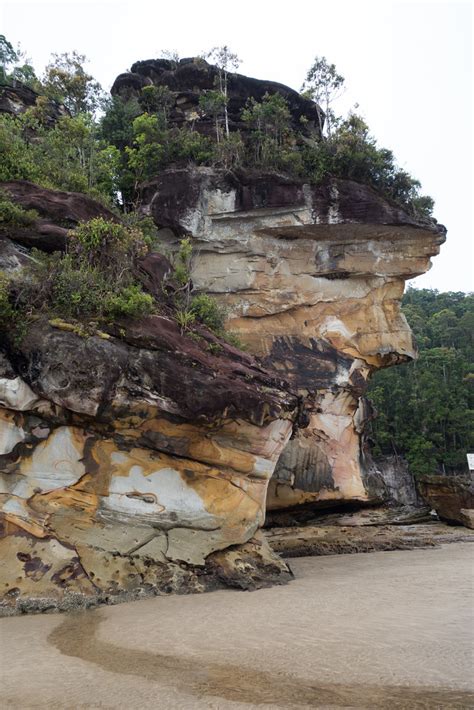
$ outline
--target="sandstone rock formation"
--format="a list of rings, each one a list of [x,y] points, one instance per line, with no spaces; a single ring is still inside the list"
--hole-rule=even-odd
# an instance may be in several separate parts
[[[20,115],[29,109],[35,106],[39,95],[36,91],[18,81],[17,80],[14,86],[7,84],[0,84],[0,114],[4,113],[16,116]],[[51,125],[55,123],[58,119],[64,116],[69,116],[69,113],[63,104],[48,98],[43,108],[46,122]]]
[[[85,195],[78,193],[55,191],[47,189],[25,180],[16,180],[1,183],[1,191],[14,203],[26,210],[34,210],[38,216],[28,225],[0,227],[0,238],[5,237],[3,247],[12,241],[24,247],[36,247],[45,252],[64,251],[68,230],[75,228],[80,222],[99,217],[109,220],[117,221],[115,214],[95,200]]]
[[[368,456],[365,427],[373,412],[363,393],[372,370],[407,360],[416,354],[411,334],[399,307],[405,280],[425,271],[444,240],[445,228],[419,221],[358,183],[334,180],[317,187],[274,174],[237,174],[198,168],[167,171],[143,189],[143,207],[160,227],[162,243],[172,251],[183,234],[191,235],[195,253],[192,278],[197,289],[213,294],[228,310],[228,328],[238,334],[248,351],[239,351],[200,326],[190,338],[165,314],[79,332],[73,324],[44,317],[33,321],[22,338],[5,330],[0,347],[0,504],[3,608],[20,610],[59,606],[152,593],[201,590],[225,583],[246,587],[288,579],[290,571],[255,534],[264,521],[266,504],[271,509],[374,500],[384,497],[384,488]],[[16,275],[30,258],[29,247],[63,248],[67,227],[104,211],[84,196],[43,190],[24,182],[3,185],[17,203],[41,213],[30,231],[0,234],[1,268]],[[152,253],[143,264],[143,283],[158,296],[169,264],[165,258]]]
[[[218,70],[216,66],[208,64],[204,59],[197,57],[181,60],[177,62],[165,59],[152,59],[133,63],[131,71],[118,75],[112,87],[111,92],[113,96],[119,96],[126,100],[140,97],[141,91],[146,86],[166,87],[173,92],[174,103],[171,108],[170,117],[171,123],[179,126],[190,125],[204,134],[214,134],[214,119],[199,107],[199,99],[203,92],[215,89]],[[315,138],[320,136],[320,127],[324,121],[324,112],[313,102],[289,87],[273,81],[256,79],[232,72],[228,77],[228,105],[229,125],[231,130],[240,130],[245,132],[248,128],[241,118],[241,113],[250,97],[260,102],[266,94],[280,94],[286,100],[291,114],[293,126],[298,132],[306,136]]]
[[[436,512],[440,519],[453,523],[461,524],[469,528],[474,528],[474,476],[470,474],[463,476],[426,475],[417,479],[417,486],[421,496]]]
[[[281,375],[265,369],[253,356],[238,351],[202,327],[196,329],[193,338],[182,333],[174,320],[158,315],[81,335],[70,323],[44,317],[30,323],[24,337],[3,330],[0,351],[0,546],[3,607],[20,609],[72,604],[77,599],[97,599],[144,592],[201,590],[224,583],[247,587],[289,578],[286,565],[270,552],[263,539],[251,541],[264,519],[266,491],[273,469],[292,432],[298,416],[298,398]],[[87,213],[90,201],[81,195],[43,191],[42,207],[52,224],[61,215]],[[151,255],[144,265],[149,283],[158,290],[164,271],[162,257]],[[27,253],[4,236],[2,240],[11,250],[10,273],[21,272]],[[14,191],[17,198],[29,192],[28,183]],[[34,187],[22,204],[33,204]],[[41,236],[34,243],[41,247]]]
[[[276,174],[236,174],[204,168],[169,171],[143,189],[143,200],[147,210],[162,229],[162,239],[174,250],[180,234],[192,235],[196,256],[192,275],[196,288],[216,296],[228,310],[228,329],[236,332],[249,351],[261,357],[265,364],[285,376],[302,397],[307,426],[296,433],[279,459],[266,502],[269,509],[284,508],[307,503],[328,504],[351,501],[373,501],[384,496],[383,481],[371,461],[366,441],[366,424],[374,414],[364,395],[368,379],[374,370],[415,358],[415,347],[408,324],[399,307],[406,280],[425,272],[445,237],[445,228],[433,222],[423,223],[382,198],[370,188],[351,181],[333,180],[316,187]]]
[[[138,280],[160,306],[154,315],[132,320],[79,322],[62,320],[31,309],[22,324],[0,324],[0,612],[68,607],[156,593],[199,591],[224,584],[247,588],[288,580],[292,572],[270,548],[260,530],[268,509],[276,517],[315,513],[313,508],[379,502],[391,497],[410,505],[418,503],[405,475],[402,493],[391,466],[377,468],[370,456],[367,424],[375,414],[364,394],[373,370],[407,361],[417,352],[399,304],[406,280],[426,271],[445,237],[445,229],[430,220],[422,221],[360,183],[329,178],[319,186],[275,173],[184,167],[186,158],[139,188],[142,213],[151,215],[159,229],[164,252],[175,252],[183,235],[190,236],[194,249],[192,280],[196,291],[210,294],[227,309],[227,329],[237,334],[245,350],[233,347],[201,325],[181,329],[167,306],[173,265],[164,254],[151,253],[140,259]],[[48,253],[66,250],[69,230],[94,217],[121,221],[114,213],[85,195],[45,189],[23,180],[0,184],[0,191],[30,213],[16,223],[0,225],[0,277],[21,278],[38,249]],[[113,82],[112,96],[140,103],[166,98],[166,124],[173,135],[189,136],[183,126],[213,138],[216,118],[200,99],[219,85],[219,70],[200,57],[174,61],[162,59],[139,61]],[[241,113],[250,100],[278,93],[290,109],[288,151],[317,147],[325,117],[317,104],[285,85],[230,73],[225,91],[229,131],[240,131],[243,146],[255,139]],[[18,116],[37,105],[50,127],[69,111],[19,83],[0,87],[0,112]],[[371,527],[378,515],[355,516]],[[122,151],[128,139],[113,137]],[[11,303],[3,298],[4,311],[11,316]],[[19,295],[15,282],[10,297]],[[327,538],[320,547],[331,549]]]

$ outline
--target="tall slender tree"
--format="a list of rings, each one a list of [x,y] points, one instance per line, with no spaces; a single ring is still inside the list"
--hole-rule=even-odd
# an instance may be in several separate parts
[[[316,56],[314,61],[308,72],[304,83],[301,90],[304,92],[320,106],[323,105],[326,116],[326,127],[328,136],[331,136],[333,126],[335,122],[335,115],[332,108],[333,102],[343,93],[345,80],[343,76],[338,73],[334,64],[329,64],[325,56]],[[323,116],[318,112],[320,132],[323,133]]]
[[[237,69],[241,62],[238,56],[230,50],[228,46],[225,45],[220,47],[215,47],[206,54],[206,58],[215,64],[218,70],[217,81],[217,86],[223,97],[223,104],[224,118],[225,134],[228,139],[229,135],[228,102],[228,75]]]

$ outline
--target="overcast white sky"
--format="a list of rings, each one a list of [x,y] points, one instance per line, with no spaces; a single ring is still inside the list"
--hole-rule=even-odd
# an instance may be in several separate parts
[[[472,71],[472,3],[467,1],[431,0],[244,0],[226,3],[215,0],[129,0],[54,0],[0,0],[0,31],[15,45],[19,42],[41,72],[52,52],[61,53],[75,49],[90,58],[89,70],[108,90],[117,74],[128,69],[134,61],[158,56],[163,49],[176,49],[180,56],[192,56],[218,45],[228,44],[242,58],[241,73],[274,80],[299,88],[315,55],[325,55],[346,78],[347,89],[339,108],[347,108],[356,102],[380,144],[393,150],[400,164],[420,180],[424,190],[436,200],[435,217],[448,227],[448,240],[429,273],[411,282],[414,286],[464,291],[473,290]]]

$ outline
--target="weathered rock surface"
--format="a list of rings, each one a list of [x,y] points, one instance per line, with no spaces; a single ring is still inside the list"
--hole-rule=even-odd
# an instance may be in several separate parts
[[[474,508],[467,509],[460,509],[460,520],[465,527],[472,529],[474,529]]]
[[[293,527],[326,527],[330,526],[349,527],[394,526],[433,522],[433,518],[430,507],[426,505],[395,505],[391,502],[378,506],[342,505],[329,510],[316,510],[310,506],[293,508],[289,510],[276,510],[268,511],[265,523],[265,529]]]
[[[349,181],[331,180],[320,186],[311,186],[276,174],[238,174],[201,168],[169,171],[143,188],[144,207],[153,217],[170,249],[176,248],[179,234],[192,235],[196,254],[192,277],[197,288],[215,296],[229,310],[228,328],[237,333],[249,351],[262,357],[265,364],[288,378],[303,399],[307,426],[296,433],[280,458],[269,489],[268,509],[284,508],[307,503],[324,505],[350,501],[374,501],[387,495],[381,476],[369,458],[364,428],[374,413],[364,395],[368,378],[375,369],[411,360],[416,354],[412,334],[399,306],[406,280],[429,270],[431,259],[445,239],[445,228],[433,222],[422,223],[396,205],[387,202],[369,187]]]
[[[404,361],[416,355],[411,333],[399,308],[405,280],[426,270],[444,238],[444,229],[432,223],[422,224],[363,185],[339,180],[317,187],[276,175],[238,175],[202,168],[167,172],[143,189],[143,207],[161,228],[162,241],[173,251],[183,233],[191,235],[195,250],[193,280],[198,289],[213,294],[229,310],[228,329],[237,332],[249,351],[243,352],[218,339],[204,328],[195,328],[194,338],[182,333],[174,321],[162,315],[92,330],[86,338],[69,324],[44,318],[33,321],[23,339],[4,332],[0,346],[0,501],[3,608],[10,610],[62,608],[153,593],[200,591],[224,584],[247,588],[289,579],[289,570],[255,535],[264,521],[266,507],[280,509],[302,504],[321,505],[383,499],[387,489],[368,453],[364,425],[374,415],[363,393],[372,370]],[[85,196],[44,190],[23,181],[3,185],[15,202],[40,214],[30,233],[3,233],[0,266],[14,274],[22,269],[32,244],[47,251],[64,247],[68,229],[80,220],[111,214]],[[170,263],[162,256],[150,255],[142,264],[144,286],[158,296]]]
[[[461,524],[470,528],[474,528],[474,479],[473,475],[459,476],[430,475],[417,478],[417,485],[420,495],[436,512],[441,519],[449,522]]]
[[[293,558],[297,557],[363,553],[379,551],[406,550],[444,545],[449,543],[466,542],[474,543],[474,532],[460,527],[455,527],[440,522],[403,524],[399,523],[352,524],[345,524],[341,518],[340,524],[307,525],[300,527],[285,527],[273,528],[265,531],[265,536],[274,551],[286,558]]]
[[[1,515],[4,527],[0,548],[6,563],[2,590],[15,602],[19,596],[57,598],[67,591],[91,595],[167,587],[189,589],[189,577],[195,578],[194,567],[204,567],[211,552],[247,542],[263,522],[267,485],[277,460],[292,431],[297,404],[296,397],[283,389],[283,382],[265,371],[251,358],[223,345],[221,354],[209,354],[204,333],[199,344],[181,334],[175,322],[156,316],[133,326],[122,339],[104,333],[86,338],[54,327],[39,319],[19,345],[7,339],[3,345],[7,358],[0,381],[1,421]],[[167,580],[178,573],[178,581]]]
[[[71,323],[39,317],[21,338],[5,330],[0,343],[0,551],[2,566],[0,586],[4,610],[31,610],[55,607],[62,608],[152,593],[199,591],[226,584],[248,588],[290,579],[289,568],[269,550],[265,540],[253,538],[264,521],[267,484],[298,417],[299,400],[288,382],[276,372],[266,369],[251,355],[238,350],[199,326],[192,337],[182,333],[174,320],[157,315],[80,335]],[[72,222],[105,213],[87,197],[42,190],[26,183],[13,184],[12,194],[22,206],[39,208],[52,228],[66,218]],[[162,293],[161,281],[171,266],[163,256],[151,253],[143,262],[144,281],[151,292]],[[21,270],[29,252],[4,236],[3,242],[19,260],[9,271]],[[37,234],[36,246],[50,248],[49,235]]]
[[[110,220],[117,221],[117,217],[108,209],[95,200],[88,196],[80,193],[51,190],[24,180],[16,180],[0,183],[0,191],[7,195],[12,201],[26,210],[35,210],[38,214],[38,218],[29,226],[8,227],[0,228],[0,240],[6,240],[5,245],[12,240],[25,247],[36,247],[46,252],[61,251],[65,248],[68,230],[74,228],[79,222],[101,217]]]
[[[383,456],[376,459],[374,469],[380,475],[387,493],[387,498],[395,504],[401,506],[422,506],[422,501],[416,487],[415,478],[411,472],[407,461],[399,456],[394,455],[390,456]]]
[[[14,86],[7,84],[0,84],[0,113],[6,113],[15,116],[20,115],[29,109],[33,108],[36,104],[39,94],[29,87],[17,81]],[[69,116],[69,113],[63,104],[50,99],[46,101],[43,110],[47,123],[53,124],[60,118],[64,116]]]
[[[190,125],[201,132],[209,134],[214,134],[214,118],[210,115],[206,115],[199,106],[199,98],[206,90],[215,90],[218,73],[218,69],[201,58],[187,58],[177,62],[164,59],[151,59],[137,62],[133,64],[130,71],[119,75],[112,86],[111,93],[124,99],[139,98],[142,89],[147,86],[165,86],[173,92],[174,100],[170,113],[170,122],[176,125]],[[320,127],[324,121],[324,113],[316,104],[289,87],[273,81],[255,79],[236,73],[230,73],[228,77],[228,105],[229,125],[231,130],[240,130],[245,132],[248,128],[241,118],[241,113],[250,98],[261,101],[265,94],[280,94],[287,101],[294,127],[298,132],[315,137],[320,137]]]

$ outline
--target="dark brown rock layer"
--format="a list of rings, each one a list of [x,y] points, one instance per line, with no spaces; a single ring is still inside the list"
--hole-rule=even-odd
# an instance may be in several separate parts
[[[204,115],[199,106],[199,98],[206,90],[215,90],[218,71],[216,67],[199,58],[181,59],[178,63],[164,59],[154,59],[139,61],[132,65],[131,71],[118,75],[111,89],[112,95],[127,99],[139,97],[142,89],[147,86],[166,86],[174,93],[174,105],[171,110],[170,122],[180,125],[188,123],[202,132],[212,134],[214,130],[213,117]],[[287,101],[295,130],[317,138],[320,134],[319,124],[324,122],[324,113],[316,104],[289,87],[273,81],[255,79],[236,73],[230,73],[228,79],[228,111],[231,130],[248,130],[241,118],[241,113],[250,98],[261,101],[265,94],[280,94]]]

